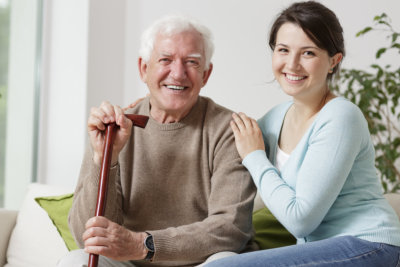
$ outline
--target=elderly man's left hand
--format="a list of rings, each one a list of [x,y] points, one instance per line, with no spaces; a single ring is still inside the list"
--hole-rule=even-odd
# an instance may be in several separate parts
[[[129,230],[111,221],[104,217],[99,216],[93,217],[86,222],[86,231],[84,232],[82,237],[84,242],[85,252],[105,256],[119,261],[136,260],[140,260],[144,259],[147,253],[143,242],[147,234],[143,232],[137,233]]]

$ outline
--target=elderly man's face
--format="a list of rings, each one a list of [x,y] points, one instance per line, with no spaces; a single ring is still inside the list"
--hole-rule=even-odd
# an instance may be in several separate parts
[[[148,63],[139,58],[139,67],[142,80],[146,83],[150,91],[151,97],[152,114],[157,112],[179,117],[185,116],[190,110],[196,102],[201,88],[205,85],[212,70],[212,66],[207,70],[205,70],[205,55],[203,42],[200,34],[194,31],[187,31],[170,36],[158,35],[156,38],[151,56]]]

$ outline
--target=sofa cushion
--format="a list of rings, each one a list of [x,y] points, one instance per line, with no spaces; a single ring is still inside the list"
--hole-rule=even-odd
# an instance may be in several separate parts
[[[46,211],[66,245],[69,251],[73,250],[78,249],[78,247],[73,237],[69,228],[68,221],[68,214],[73,202],[73,193],[69,193],[71,194],[66,194],[58,196],[44,197],[38,197],[34,200]]]
[[[47,214],[35,201],[34,198],[44,196],[56,195],[69,193],[72,191],[65,188],[56,186],[37,184],[31,184],[29,188],[17,217],[17,221],[10,238],[9,246],[7,252],[7,263],[4,267],[52,267],[56,266],[58,260],[68,252],[67,248],[56,228]]]
[[[294,236],[290,234],[278,220],[274,216],[266,207],[265,207],[258,210],[253,213],[253,225],[255,232],[255,242],[259,245],[260,249],[267,249],[279,247],[292,245],[296,244],[296,240]]]

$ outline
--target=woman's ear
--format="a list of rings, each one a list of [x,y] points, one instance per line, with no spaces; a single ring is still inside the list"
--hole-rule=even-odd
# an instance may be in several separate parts
[[[338,64],[339,64],[343,57],[343,54],[342,53],[338,53],[336,54],[332,57],[331,58],[331,69],[332,69]]]

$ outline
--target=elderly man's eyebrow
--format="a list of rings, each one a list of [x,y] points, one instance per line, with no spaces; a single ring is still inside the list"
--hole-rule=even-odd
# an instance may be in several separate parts
[[[190,54],[186,57],[191,57],[200,58],[203,56],[199,53],[192,53],[194,54]],[[160,55],[163,56],[171,56],[173,55],[167,52],[161,52]]]
[[[193,54],[189,54],[188,57],[201,58],[202,58],[202,55],[199,53],[195,53]]]
[[[162,52],[161,51],[160,56],[165,57],[170,57],[171,55],[171,54],[166,52]]]

